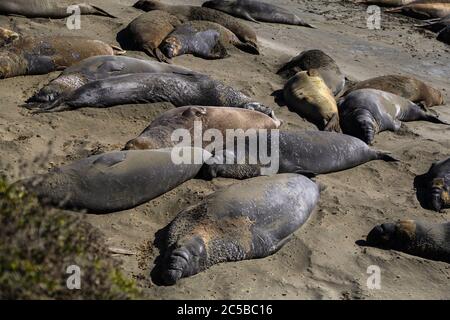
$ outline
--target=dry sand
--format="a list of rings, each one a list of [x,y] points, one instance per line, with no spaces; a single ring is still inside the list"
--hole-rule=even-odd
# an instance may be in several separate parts
[[[427,171],[432,162],[450,156],[449,127],[423,122],[405,124],[400,134],[386,132],[377,136],[374,147],[392,152],[402,163],[373,162],[345,172],[321,176],[317,179],[326,186],[318,208],[309,221],[279,253],[265,259],[218,265],[203,273],[181,281],[174,287],[163,287],[153,284],[149,275],[159,251],[151,246],[156,232],[168,224],[180,210],[218,189],[231,184],[232,180],[220,179],[210,182],[193,180],[151,202],[129,211],[102,216],[87,215],[87,219],[104,232],[111,246],[137,251],[139,255],[122,257],[126,272],[137,280],[148,298],[155,299],[364,299],[450,298],[450,265],[422,259],[398,252],[359,247],[355,242],[364,238],[375,224],[405,218],[441,222],[448,221],[450,212],[437,213],[423,209],[417,201],[413,186],[413,177]],[[443,90],[450,101],[450,47],[437,41],[434,34],[412,28],[415,20],[396,15],[382,15],[382,30],[371,31],[366,28],[366,8],[343,1],[293,0],[278,0],[273,2],[292,9],[317,26],[316,30],[293,26],[249,23],[258,31],[262,55],[254,56],[234,50],[230,59],[209,61],[187,56],[176,58],[175,63],[208,74],[253,96],[258,100],[274,107],[279,117],[285,121],[284,128],[292,131],[315,128],[285,108],[276,107],[270,93],[283,87],[284,80],[275,74],[279,65],[302,50],[318,48],[333,56],[350,79],[359,80],[386,74],[400,74],[413,75]],[[119,106],[103,110],[88,109],[52,114],[33,115],[18,106],[41,86],[58,74],[21,77],[0,81],[0,160],[8,175],[17,177],[37,172],[97,153],[117,149],[144,129],[152,119],[172,106],[164,104]],[[91,0],[120,18],[115,20],[93,16],[83,16],[81,31],[68,31],[63,20],[33,19],[0,16],[0,25],[27,34],[37,35],[68,34],[87,36],[116,44],[116,34],[141,12],[131,7],[135,0]],[[368,290],[366,269],[371,265],[378,265],[382,272],[381,290]],[[37,163],[21,170],[16,169],[21,162],[29,162],[48,149],[48,141],[53,141],[52,151],[43,169]],[[448,105],[434,108],[446,121],[450,121],[450,109]],[[201,5],[201,0],[179,1],[169,2]],[[127,52],[131,56],[146,57],[141,52]]]

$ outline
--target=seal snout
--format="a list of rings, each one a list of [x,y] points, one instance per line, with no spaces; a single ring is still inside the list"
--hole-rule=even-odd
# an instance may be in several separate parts
[[[190,259],[190,255],[188,251],[184,248],[180,248],[173,251],[168,259],[167,265],[167,269],[163,271],[162,278],[165,284],[169,285],[173,285],[179,280],[183,277],[184,273],[188,266]]]
[[[441,196],[442,190],[438,189],[440,190],[433,190],[431,197],[431,201],[430,202],[432,209],[440,213],[443,207],[443,202]]]
[[[388,247],[390,243],[395,232],[396,228],[395,224],[389,223],[384,223],[386,224],[379,225],[373,228],[370,232],[367,237],[367,243],[370,245],[380,247]]]

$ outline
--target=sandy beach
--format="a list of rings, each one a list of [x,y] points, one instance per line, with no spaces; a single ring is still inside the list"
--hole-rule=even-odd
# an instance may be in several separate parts
[[[216,265],[201,274],[179,281],[175,286],[165,287],[153,283],[150,273],[159,254],[153,243],[157,232],[164,227],[183,209],[217,190],[236,182],[228,179],[217,179],[212,181],[192,180],[164,195],[135,209],[107,215],[85,215],[87,220],[103,232],[109,245],[137,252],[130,256],[120,256],[126,273],[135,280],[148,299],[450,299],[450,264],[432,261],[397,252],[359,246],[357,242],[363,239],[376,224],[404,219],[412,219],[440,223],[450,221],[450,210],[439,213],[423,209],[417,199],[413,184],[416,175],[425,173],[433,162],[450,156],[450,127],[424,122],[405,123],[400,133],[384,132],[376,136],[374,148],[391,152],[401,162],[395,163],[376,161],[343,172],[319,176],[316,180],[325,186],[319,205],[309,220],[278,253],[268,258]],[[381,30],[369,30],[366,25],[367,17],[366,6],[354,4],[348,1],[290,0],[277,0],[271,2],[290,9],[318,28],[314,29],[276,24],[244,22],[256,29],[262,55],[256,56],[233,49],[229,58],[221,60],[205,60],[188,55],[175,58],[174,63],[211,76],[242,91],[274,109],[278,117],[284,121],[283,130],[317,130],[314,126],[286,108],[277,106],[271,93],[284,87],[285,79],[275,74],[279,66],[301,51],[318,48],[333,57],[350,80],[356,81],[387,74],[400,74],[414,76],[443,91],[448,104],[433,108],[443,120],[450,122],[450,46],[437,41],[434,33],[412,27],[419,21],[407,17],[382,13]],[[121,149],[127,141],[135,137],[156,117],[173,106],[167,103],[119,106],[105,109],[86,108],[68,112],[32,115],[29,111],[19,106],[37,90],[57,76],[58,72],[46,75],[18,77],[0,81],[0,170],[13,180],[32,175],[94,154]],[[83,16],[81,30],[67,30],[64,20],[36,19],[0,16],[0,26],[28,35],[70,35],[85,36],[119,46],[116,35],[142,12],[132,7],[134,0],[90,0],[119,18]],[[373,264],[381,268],[381,290],[372,290],[367,287],[367,268]],[[163,0],[167,3],[201,5],[202,0],[173,1]],[[127,51],[128,56],[151,59],[141,52]],[[43,165],[32,161],[48,152],[48,158]]]

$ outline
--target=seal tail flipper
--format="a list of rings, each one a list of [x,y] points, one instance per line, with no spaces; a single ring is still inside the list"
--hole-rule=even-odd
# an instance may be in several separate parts
[[[341,132],[339,116],[337,113],[335,113],[326,125],[324,129],[324,131],[332,131],[340,133]]]
[[[157,59],[160,62],[169,63],[167,64],[172,64],[172,61],[164,55],[160,49],[159,48],[153,49],[150,48],[146,46],[144,46],[143,49],[144,52],[148,55],[152,57]]]
[[[450,125],[450,123],[447,122],[440,119],[436,116],[435,115],[425,114],[425,116],[423,120],[433,123],[446,125]]]
[[[306,27],[309,28],[316,29],[318,28],[313,25],[308,23],[302,19],[300,18],[298,18],[297,21],[297,25],[300,26]]]
[[[401,13],[404,7],[402,6],[400,7],[398,7],[385,10],[386,13]]]
[[[92,14],[97,14],[95,15],[103,16],[115,19],[118,17],[114,16],[103,9],[97,6],[93,5],[89,5],[93,10]]]
[[[123,50],[121,47],[113,45],[111,45],[111,47],[113,50],[115,55],[122,55],[126,54],[127,51]]]
[[[257,45],[254,44],[249,42],[240,42],[234,45],[240,50],[251,54],[258,55],[260,54],[260,52],[257,46]]]
[[[378,160],[382,160],[388,162],[400,162],[400,160],[392,156],[390,152],[382,151],[376,151],[377,159]]]

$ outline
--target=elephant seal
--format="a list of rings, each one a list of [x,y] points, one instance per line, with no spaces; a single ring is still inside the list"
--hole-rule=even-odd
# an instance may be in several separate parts
[[[178,18],[164,11],[158,10],[148,12],[141,15],[135,19],[129,24],[128,29],[129,33],[138,47],[150,56],[156,58],[160,61],[168,62],[166,58],[160,51],[159,47],[163,41],[175,28],[181,24]]]
[[[297,231],[306,222],[317,205],[320,195],[319,187],[309,179],[300,175],[290,174],[268,177],[260,177],[242,182],[216,192],[209,196],[197,205],[188,208],[180,212],[167,228],[167,237],[162,253],[163,259],[161,271],[162,279],[166,285],[172,285],[182,278],[192,276],[209,268],[217,263],[263,258],[272,255],[282,248],[289,240],[293,233]]]
[[[307,71],[311,69],[316,69],[336,97],[343,89],[345,85],[345,77],[336,62],[327,54],[320,50],[309,50],[301,53],[292,59],[278,70],[277,74],[286,74],[289,78],[301,71]]]
[[[159,62],[139,59],[123,56],[95,56],[86,59],[75,65],[64,70],[60,76],[53,80],[27,101],[29,107],[34,103],[51,102],[63,96],[67,96],[74,91],[86,84],[95,81],[126,74],[145,73],[160,73],[195,74],[195,72],[179,66],[164,64]]]
[[[9,15],[18,15],[30,18],[53,18],[51,19],[65,18],[70,16],[74,13],[68,10],[69,5],[64,5],[57,2],[61,1],[49,0],[2,0],[0,3],[0,14]],[[115,18],[115,17],[99,7],[89,4],[82,3],[80,4],[75,3],[72,5],[78,6],[82,15],[97,15]]]
[[[390,13],[402,13],[406,15],[415,17],[424,18],[443,18],[450,15],[450,0],[418,0],[409,4],[396,8],[386,10],[385,12]]]
[[[417,0],[357,0],[356,3],[361,4],[373,5],[388,6],[401,6],[409,4]]]
[[[163,102],[169,102],[177,107],[191,105],[237,107],[256,110],[269,115],[273,114],[273,110],[253,101],[242,93],[220,82],[201,74],[195,75],[169,73],[153,74],[145,73],[143,74],[128,74],[91,82],[74,91],[70,95],[61,97],[49,103],[37,103],[30,106],[35,113],[50,112],[57,112],[67,110],[72,110],[84,107],[104,108],[118,105]]]
[[[227,145],[227,150],[216,152],[214,156],[207,161],[202,169],[200,176],[205,179],[220,177],[238,179],[245,179],[262,175],[280,173],[294,173],[312,176],[346,170],[374,160],[393,161],[398,161],[387,153],[369,148],[365,143],[358,139],[347,135],[333,132],[315,131],[293,132],[280,130],[282,131],[260,132],[248,134],[245,143],[245,150],[231,150]],[[256,146],[249,141],[257,141]],[[262,161],[262,157],[267,158]]]
[[[411,220],[404,220],[396,223],[385,223],[374,228],[367,236],[367,244],[371,246],[399,251],[424,258],[439,261],[450,263],[450,223],[434,224],[423,222],[419,222]]]
[[[435,116],[427,113],[418,105],[406,99],[388,92],[372,89],[360,89],[352,92],[340,100],[338,104],[341,122],[341,127],[344,133],[354,136],[362,140],[368,144],[372,144],[376,134],[387,130],[395,132],[400,129],[402,122],[419,121],[427,121],[440,124],[448,124]]]
[[[124,53],[117,48],[98,40],[93,40],[81,37],[51,36],[46,37],[23,37],[9,45],[4,47],[0,51],[0,78],[7,78],[25,75],[35,75],[44,74],[67,68],[91,56],[119,54]]]
[[[421,103],[426,107],[430,107],[438,105],[443,105],[445,102],[442,93],[438,90],[413,77],[397,75],[386,75],[362,81],[357,83],[346,91],[343,95],[343,97],[354,91],[361,89],[375,89],[388,92],[402,97],[416,103]]]
[[[225,138],[227,129],[240,129],[244,130],[253,129],[277,129],[282,124],[279,120],[271,118],[263,113],[250,110],[235,108],[188,106],[174,109],[167,111],[157,118],[136,138],[128,142],[125,147],[125,150],[170,148],[175,146],[177,142],[173,141],[171,136],[174,131],[180,129],[186,129],[193,135],[195,128],[195,121],[201,124],[202,134],[211,129],[218,130]],[[203,147],[208,151],[212,151],[207,148],[212,142],[202,139]],[[191,139],[190,144],[195,143]],[[220,145],[221,150],[224,145]]]
[[[222,59],[229,56],[227,51],[220,41],[220,33],[217,31],[212,29],[203,31],[199,31],[190,25],[181,25],[172,32],[163,42],[161,46],[161,50],[164,55],[170,59],[174,57],[186,54],[192,54],[195,56],[207,59]]]
[[[416,27],[428,29],[434,32],[438,32],[444,29],[449,26],[450,26],[450,15],[447,16],[443,18],[437,18],[429,19],[424,21],[425,24],[415,25]]]
[[[331,91],[322,78],[317,70],[311,69],[312,70],[299,72],[287,82],[284,88],[284,99],[290,109],[314,123],[322,130],[340,132],[338,110],[336,101]]]
[[[156,10],[165,11],[175,16],[184,23],[184,22],[196,20],[204,20],[218,23],[231,31],[244,43],[245,43],[249,53],[259,54],[259,52],[256,33],[253,28],[243,23],[238,19],[219,11],[212,9],[202,7],[183,5],[167,5],[158,1],[152,0],[140,0],[134,4],[135,8],[145,11],[151,11]]]
[[[237,17],[242,18],[254,22],[264,22],[285,24],[302,26],[312,28],[316,28],[286,9],[267,3],[261,1],[249,0],[213,0],[211,1],[207,1],[201,6],[221,11]]]
[[[161,150],[127,151],[113,152],[94,156],[80,160],[52,171],[49,173],[18,182],[38,197],[40,201],[46,204],[66,209],[83,210],[94,213],[110,213],[130,209],[149,201],[177,187],[186,181],[195,177],[201,168],[201,164],[176,164],[172,159],[172,149],[159,149]],[[211,155],[201,149],[185,148],[179,152],[185,152],[189,155],[205,160]]]
[[[437,41],[438,40],[445,43],[450,45],[450,26],[447,26],[447,27],[440,31],[437,37]]]
[[[426,174],[417,177],[415,185],[418,191],[419,200],[426,205],[427,208],[430,208],[438,212],[445,208],[450,208],[450,158],[447,159],[434,163]]]
[[[19,34],[11,30],[3,28],[0,27],[0,47],[5,46],[3,45],[9,44],[19,39]]]

